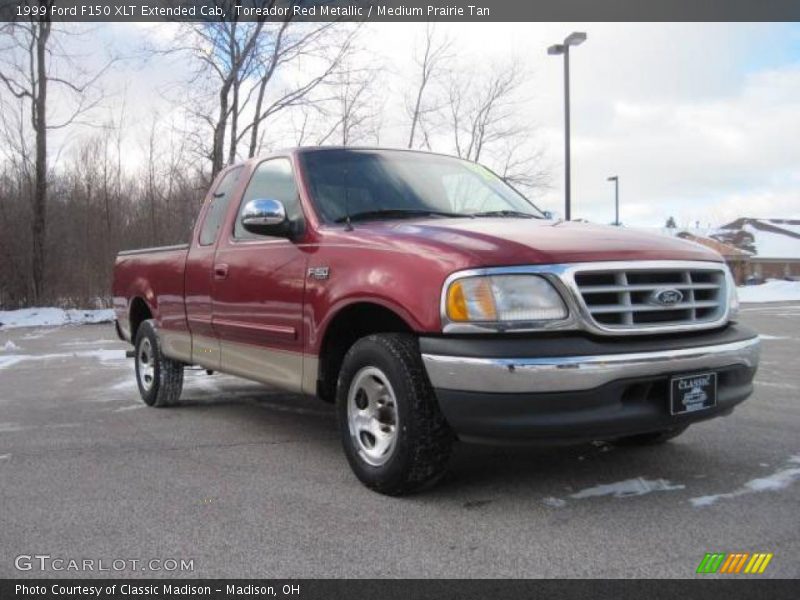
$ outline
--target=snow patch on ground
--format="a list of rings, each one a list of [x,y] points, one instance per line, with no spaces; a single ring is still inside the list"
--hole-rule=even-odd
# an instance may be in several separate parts
[[[554,508],[560,508],[566,506],[566,501],[562,499],[550,496],[551,497],[546,497],[542,499],[542,503],[547,506]]]
[[[20,350],[19,346],[16,345],[12,340],[8,340],[4,345],[2,349],[2,351],[8,352],[12,352]]]
[[[610,496],[617,498],[633,496],[639,496],[653,492],[678,490],[685,489],[685,486],[681,484],[673,484],[669,481],[664,479],[649,480],[641,477],[637,477],[623,481],[586,488],[569,496],[576,499],[581,499],[593,497]]]
[[[693,507],[703,507],[712,505],[722,499],[729,499],[757,492],[772,491],[779,491],[787,488],[800,479],[800,455],[790,457],[785,467],[768,476],[754,479],[747,482],[741,487],[731,492],[696,497],[689,499]]]
[[[43,361],[74,358],[93,358],[98,360],[102,363],[125,361],[126,357],[124,350],[100,349],[96,350],[38,355],[18,355],[0,356],[0,369],[7,368],[23,361]]]
[[[95,358],[101,362],[120,361],[126,361],[126,354],[125,350],[117,349],[97,349],[99,350],[83,351],[72,353],[73,356],[84,358]]]
[[[747,303],[782,302],[783,301],[800,301],[800,282],[792,281],[774,280],[770,280],[760,285],[737,287],[737,291],[740,302]]]
[[[143,408],[147,405],[143,404],[129,405],[128,405],[116,408],[113,412],[123,412],[138,409]]]
[[[111,389],[117,391],[125,391],[137,389],[137,385],[135,377],[132,373],[130,376],[123,380],[111,386]]]
[[[793,390],[798,389],[798,386],[792,384],[776,382],[772,382],[760,379],[755,381],[758,386],[763,386],[775,388],[780,389]]]
[[[101,339],[99,340],[84,340],[78,341],[66,342],[59,344],[62,347],[77,347],[96,346],[99,344],[112,344],[117,342],[117,340],[107,339]]]
[[[50,307],[43,307],[39,308],[30,308],[7,311],[0,311],[0,329],[7,329],[25,327],[60,326],[70,324],[84,324],[109,322],[114,320],[114,311],[110,309],[89,310],[73,309],[65,309]]]
[[[776,336],[765,334],[761,334],[760,333],[759,338],[763,340],[780,340],[791,339],[785,336]]]
[[[10,355],[8,356],[0,356],[0,369],[8,368],[27,359],[32,357],[25,355]]]
[[[10,458],[11,456],[11,454],[3,454],[1,455],[0,456],[0,460],[6,460]]]
[[[27,428],[15,423],[0,423],[0,433],[4,433],[21,431]]]

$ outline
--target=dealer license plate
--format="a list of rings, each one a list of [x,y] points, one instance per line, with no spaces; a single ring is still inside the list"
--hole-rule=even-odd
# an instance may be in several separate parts
[[[717,374],[713,372],[674,377],[671,379],[670,386],[671,391],[670,398],[671,414],[681,414],[704,410],[716,406],[717,398]]]

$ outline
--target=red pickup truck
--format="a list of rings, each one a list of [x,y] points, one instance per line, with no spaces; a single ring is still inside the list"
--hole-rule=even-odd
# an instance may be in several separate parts
[[[119,336],[133,343],[137,382],[144,403],[164,407],[179,401],[186,364],[225,372],[335,403],[344,449],[353,471],[364,484],[385,494],[401,494],[435,481],[443,474],[454,440],[505,442],[607,440],[654,444],[678,435],[694,422],[726,414],[750,395],[759,355],[758,334],[735,322],[738,308],[734,283],[719,254],[691,242],[613,227],[552,220],[492,172],[477,164],[437,154],[383,149],[300,148],[230,166],[218,176],[206,197],[189,245],[121,252],[115,265],[113,291]]]

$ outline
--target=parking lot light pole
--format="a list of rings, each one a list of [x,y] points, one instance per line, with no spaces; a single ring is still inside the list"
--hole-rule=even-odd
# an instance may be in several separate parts
[[[548,55],[564,55],[564,104],[565,126],[565,220],[569,221],[571,218],[571,176],[570,153],[570,106],[569,83],[569,47],[579,45],[587,39],[586,33],[582,32],[573,32],[560,44],[551,45],[548,49]]]
[[[619,216],[619,177],[615,175],[607,178],[607,181],[613,181],[615,186],[615,220],[614,225],[618,226],[620,225]]]

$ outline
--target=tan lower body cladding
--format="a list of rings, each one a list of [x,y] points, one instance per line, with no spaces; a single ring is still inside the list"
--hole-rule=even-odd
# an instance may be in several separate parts
[[[315,395],[319,364],[318,358],[300,353],[280,350],[248,344],[224,341],[205,336],[193,336],[189,333],[160,329],[158,333],[164,354],[173,359],[270,385],[294,392]]]

